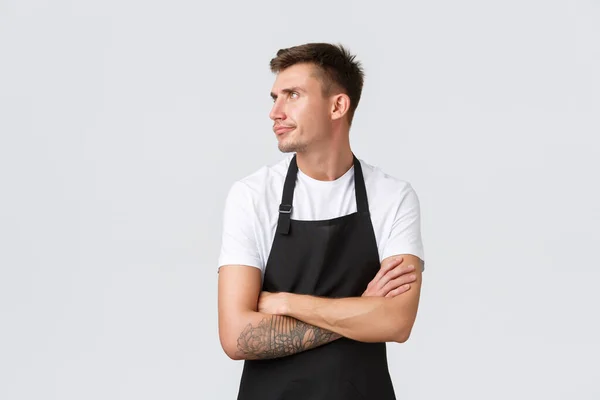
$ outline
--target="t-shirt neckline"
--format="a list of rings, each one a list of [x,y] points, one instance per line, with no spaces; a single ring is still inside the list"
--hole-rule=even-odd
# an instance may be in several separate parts
[[[313,178],[308,175],[304,173],[298,168],[298,178],[304,180],[310,184],[317,185],[337,185],[342,184],[346,182],[353,177],[354,165],[352,165],[343,175],[334,180],[320,180]]]

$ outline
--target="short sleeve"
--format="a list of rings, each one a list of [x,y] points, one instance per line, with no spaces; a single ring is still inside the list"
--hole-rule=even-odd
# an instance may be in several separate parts
[[[417,256],[423,261],[423,265],[422,269],[424,270],[424,249],[422,241],[421,228],[420,201],[415,191],[410,184],[401,193],[391,230],[383,251],[383,259],[398,254],[411,254]]]
[[[249,188],[242,182],[238,181],[232,185],[228,193],[225,203],[222,221],[223,221],[221,247],[218,264],[220,267],[224,265],[245,265],[263,269],[262,261],[259,253],[255,227],[256,225],[256,215],[252,199],[250,195]]]

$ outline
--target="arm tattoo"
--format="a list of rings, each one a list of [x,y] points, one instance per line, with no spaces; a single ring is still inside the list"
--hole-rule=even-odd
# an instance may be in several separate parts
[[[237,341],[237,347],[239,351],[244,357],[244,359],[269,359],[287,356],[317,347],[335,340],[341,338],[341,335],[318,327],[307,324],[291,317],[285,316],[273,315],[273,316],[265,318],[256,326],[248,325],[243,331]]]

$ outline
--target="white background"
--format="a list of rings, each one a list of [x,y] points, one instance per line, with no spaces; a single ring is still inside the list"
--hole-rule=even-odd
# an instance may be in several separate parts
[[[389,345],[390,366],[399,399],[600,399],[600,298],[598,294],[600,227],[600,3],[596,1],[470,1],[378,2],[374,1],[232,2],[110,0],[100,1],[2,1],[0,5],[0,398],[8,400],[183,399],[235,399],[242,363],[229,360],[220,348],[217,330],[217,265],[224,198],[232,182],[280,158],[268,116],[273,78],[267,64],[279,48],[317,40],[345,44],[362,61],[366,72],[364,92],[351,133],[353,150],[359,157],[414,185],[421,201],[427,267],[417,323],[408,343]]]

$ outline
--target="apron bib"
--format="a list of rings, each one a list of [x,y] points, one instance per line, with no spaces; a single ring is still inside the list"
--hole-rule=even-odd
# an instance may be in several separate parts
[[[327,220],[309,221],[291,220],[291,211],[295,184],[298,170],[296,156],[291,159],[284,185],[277,230],[266,266],[262,289],[271,292],[285,292],[333,298],[361,296],[368,284],[379,271],[380,264],[376,240],[370,217],[365,184],[359,160],[354,156],[354,173],[357,213]],[[237,400],[396,400],[388,369],[386,343],[365,343],[342,338],[319,347],[289,356],[274,359],[245,361]]]

